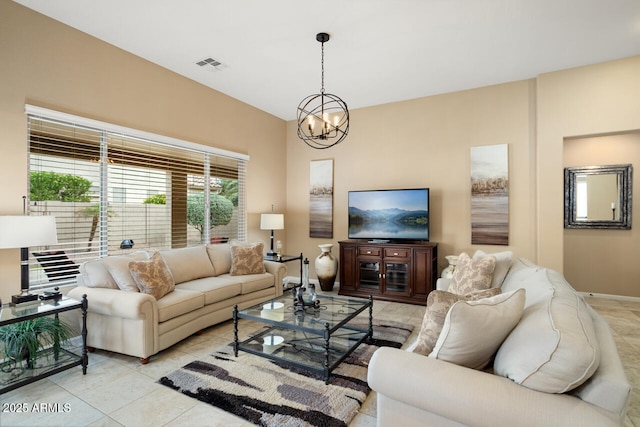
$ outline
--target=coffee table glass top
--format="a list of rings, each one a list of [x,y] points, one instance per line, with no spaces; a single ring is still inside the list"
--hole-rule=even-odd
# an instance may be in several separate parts
[[[295,312],[293,296],[288,292],[285,294],[267,302],[253,306],[238,312],[238,317],[273,325],[285,325],[290,328],[314,333],[323,334],[326,329],[333,331],[352,319],[371,305],[370,301],[366,299],[340,297],[318,294],[317,298],[320,302],[320,308],[307,307],[303,312]]]

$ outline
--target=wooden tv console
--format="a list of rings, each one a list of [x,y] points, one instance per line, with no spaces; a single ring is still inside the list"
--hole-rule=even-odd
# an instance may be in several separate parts
[[[365,240],[347,240],[339,242],[340,248],[340,268],[339,277],[340,285],[339,294],[347,296],[364,297],[371,295],[376,299],[426,305],[428,295],[435,287],[437,276],[437,243],[430,242],[373,243]]]

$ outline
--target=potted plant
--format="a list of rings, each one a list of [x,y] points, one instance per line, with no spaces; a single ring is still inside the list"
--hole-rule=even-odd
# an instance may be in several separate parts
[[[38,351],[48,347],[52,347],[55,359],[58,358],[62,343],[71,338],[77,335],[68,324],[56,318],[50,317],[40,317],[0,327],[0,341],[4,343],[5,357],[18,363],[22,361],[26,361],[27,368],[31,369],[35,367],[35,362],[38,356]]]

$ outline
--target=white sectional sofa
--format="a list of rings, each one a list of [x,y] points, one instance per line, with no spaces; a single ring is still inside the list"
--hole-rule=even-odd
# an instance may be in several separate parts
[[[176,286],[173,290],[159,298],[140,290],[130,270],[131,262],[148,260],[150,254],[142,252],[126,256],[112,256],[88,262],[80,267],[79,285],[68,293],[71,298],[80,299],[84,293],[88,297],[87,342],[88,347],[107,350],[137,357],[145,364],[151,356],[166,348],[203,329],[232,318],[234,305],[244,308],[281,295],[283,291],[282,281],[286,273],[286,266],[282,263],[262,261],[262,244],[257,245],[256,252],[264,266],[263,272],[255,274],[243,274],[243,268],[234,268],[231,244],[215,244],[163,251],[159,252]]]
[[[372,389],[377,391],[377,426],[450,426],[589,427],[619,426],[623,424],[630,397],[631,388],[626,378],[611,330],[605,320],[592,309],[558,272],[540,267],[522,259],[513,259],[504,280],[497,280],[503,294],[522,288],[526,291],[524,310],[518,322],[498,348],[493,364],[483,370],[477,370],[439,359],[435,352],[427,356],[409,351],[387,348],[377,350],[369,364],[368,381]],[[439,279],[438,289],[447,289],[448,279]]]

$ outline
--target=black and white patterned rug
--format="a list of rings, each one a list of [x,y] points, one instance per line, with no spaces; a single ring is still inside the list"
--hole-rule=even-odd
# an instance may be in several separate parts
[[[268,359],[242,352],[234,358],[232,344],[218,349],[202,360],[192,362],[162,378],[158,382],[184,394],[215,406],[260,426],[347,426],[355,416],[370,392],[367,382],[367,367],[372,354],[381,346],[401,347],[413,330],[413,326],[390,321],[374,321],[374,332],[372,344],[363,343],[333,371],[327,385],[321,376],[305,370],[283,366]]]

